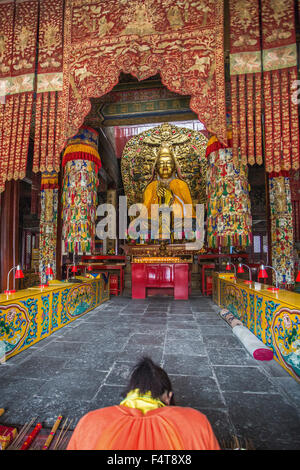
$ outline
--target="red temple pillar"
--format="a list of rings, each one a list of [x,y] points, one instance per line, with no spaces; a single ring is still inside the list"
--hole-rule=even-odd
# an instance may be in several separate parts
[[[7,287],[7,277],[9,270],[20,262],[19,255],[19,181],[12,181],[6,182],[5,190],[1,195],[1,211],[0,215],[1,219],[0,226],[0,282],[1,280],[0,289],[2,293]],[[9,288],[13,289],[13,272],[10,277],[10,283]]]

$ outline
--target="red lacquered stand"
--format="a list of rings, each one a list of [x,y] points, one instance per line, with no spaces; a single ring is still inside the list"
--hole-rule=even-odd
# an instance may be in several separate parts
[[[159,264],[145,263],[132,263],[131,267],[132,277],[132,299],[142,299],[146,298],[148,289],[157,293],[164,289],[173,289],[175,299],[187,300],[189,295],[189,267],[188,263],[169,263],[167,264],[163,263]]]
[[[124,272],[126,261],[126,257],[121,255],[95,255],[91,256],[85,255],[87,256],[82,256],[81,263],[87,263],[91,266],[93,271],[100,272],[107,271],[111,274],[110,279],[110,293],[116,295],[122,295],[125,285],[124,276]],[[85,268],[87,266],[85,264],[81,264],[77,267]]]

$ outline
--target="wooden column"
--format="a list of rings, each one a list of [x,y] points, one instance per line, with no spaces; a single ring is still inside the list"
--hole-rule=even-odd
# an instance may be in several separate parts
[[[10,269],[20,263],[19,250],[19,181],[8,181],[5,190],[1,196],[0,246],[0,261],[1,259],[0,268],[0,289],[2,293],[7,287],[7,276]],[[10,274],[10,283],[9,288],[12,289],[14,284],[13,280],[14,278],[13,273]]]
[[[62,196],[63,174],[63,170],[62,167],[58,177],[59,188],[58,191],[58,204],[57,227],[57,235],[56,256],[56,278],[59,280],[63,279],[62,278]]]

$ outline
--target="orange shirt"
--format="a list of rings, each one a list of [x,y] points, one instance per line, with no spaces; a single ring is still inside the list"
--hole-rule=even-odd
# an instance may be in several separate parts
[[[167,406],[149,411],[144,415],[141,410],[118,405],[89,412],[81,418],[74,431],[66,450],[220,450],[220,447],[209,422],[205,415],[194,409],[174,406]]]

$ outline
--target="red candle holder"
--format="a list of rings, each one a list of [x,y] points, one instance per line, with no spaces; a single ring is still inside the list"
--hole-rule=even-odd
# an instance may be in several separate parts
[[[23,272],[20,267],[20,265],[18,265],[14,267],[8,272],[7,281],[7,289],[3,292],[7,295],[13,294],[17,292],[16,291],[15,289],[9,289],[9,276],[11,272],[15,269],[16,269],[15,275],[15,279],[20,279],[24,278],[24,276]]]
[[[268,274],[267,273],[266,268],[269,268],[273,270],[275,274],[276,280],[276,286],[270,286],[266,289],[274,292],[279,290],[278,283],[278,279],[276,270],[271,266],[267,266],[261,265],[259,270],[258,277],[259,278],[268,278]]]
[[[245,272],[241,264],[238,265],[237,273],[244,273]]]
[[[264,266],[262,265],[259,270],[258,274],[258,278],[264,278],[262,279],[268,278],[268,275],[266,270]]]
[[[46,275],[49,276],[53,276],[54,274],[52,269],[50,265],[49,264],[46,270]]]

